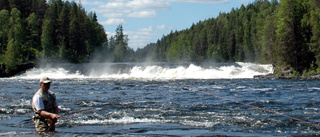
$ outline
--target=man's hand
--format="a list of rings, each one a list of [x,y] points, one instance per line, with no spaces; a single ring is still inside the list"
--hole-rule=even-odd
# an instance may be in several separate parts
[[[50,118],[55,122],[53,123],[56,123],[58,119],[59,117],[60,119],[60,116],[56,114],[52,114]]]
[[[46,111],[42,110],[41,112],[40,110],[40,115],[47,118],[51,118],[54,122],[57,122],[58,118],[60,118],[60,116],[58,114],[50,113]]]

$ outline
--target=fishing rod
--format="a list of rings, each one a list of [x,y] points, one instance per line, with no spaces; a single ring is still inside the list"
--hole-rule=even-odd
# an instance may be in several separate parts
[[[251,107],[255,109],[261,110],[275,114],[281,116],[291,119],[302,122],[303,123],[314,126],[320,128],[320,125],[309,122],[298,118],[294,117],[279,113],[279,112],[274,111],[267,109],[252,105],[242,102],[231,99],[224,97],[220,96],[210,93],[203,91],[205,90],[200,90],[190,89],[193,91],[199,92],[207,95],[219,98],[230,101],[236,103],[241,104],[246,106]]]

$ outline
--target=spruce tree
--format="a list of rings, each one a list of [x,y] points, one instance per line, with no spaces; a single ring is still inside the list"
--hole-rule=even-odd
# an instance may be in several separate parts
[[[1,47],[0,56],[1,54],[0,58],[4,53],[7,46],[8,33],[10,29],[9,28],[9,21],[10,15],[8,11],[9,10],[5,10],[5,9],[0,11],[0,45]]]
[[[302,21],[308,10],[306,8],[303,1],[295,0],[282,0],[280,6],[278,14],[279,19],[277,33],[277,42],[276,51],[278,64],[282,65],[284,67],[290,67],[297,71],[302,72],[304,69],[309,68],[310,64],[314,61],[314,55],[310,52],[309,48],[306,43],[309,41],[309,34],[310,29],[308,25],[303,25]]]
[[[128,46],[128,36],[123,33],[123,28],[121,23],[117,28],[116,30],[115,41],[116,46],[114,52],[115,57],[114,61],[119,62],[129,61],[127,60],[131,57],[127,54],[129,49]]]
[[[70,48],[69,37],[69,27],[70,23],[69,16],[70,8],[70,4],[67,0],[67,2],[65,2],[62,8],[60,15],[58,19],[58,29],[59,27],[58,34],[58,38],[57,36],[58,41],[59,53],[59,57],[63,59],[67,59],[68,57],[68,49]]]
[[[52,49],[54,45],[53,40],[53,33],[54,31],[52,21],[49,19],[45,19],[42,26],[41,43],[42,47],[42,51],[41,56],[42,54],[41,58],[44,60],[49,58],[52,57]]]
[[[320,30],[320,1],[318,0],[309,0],[309,3],[311,7],[310,15],[311,13],[310,23],[312,26],[312,34],[313,34],[311,38],[310,46],[311,50],[315,55],[316,60],[316,64],[320,67]]]
[[[8,43],[7,50],[6,50],[4,58],[6,67],[6,71],[11,72],[9,71],[13,71],[16,69],[17,65],[25,61],[25,59],[22,54],[25,49],[24,40],[25,39],[23,22],[21,18],[21,13],[17,8],[13,8],[11,12],[10,25],[10,30],[8,34]]]
[[[298,53],[297,46],[298,46],[297,39],[295,33],[295,27],[297,27],[294,12],[295,14],[295,7],[294,9],[295,4],[295,0],[281,0],[280,8],[278,13],[279,23],[278,21],[277,38],[278,36],[276,49],[277,59],[277,64],[285,65],[284,66],[285,68],[288,64],[289,67],[295,67],[298,60],[297,57],[297,51]]]
[[[40,40],[41,31],[39,21],[35,13],[32,13],[26,20],[28,25],[27,28],[28,35],[26,37],[27,40],[26,45],[26,50],[24,54],[24,55],[26,58],[26,60],[32,60],[36,59],[37,55],[38,55],[40,50],[41,50],[41,38]]]

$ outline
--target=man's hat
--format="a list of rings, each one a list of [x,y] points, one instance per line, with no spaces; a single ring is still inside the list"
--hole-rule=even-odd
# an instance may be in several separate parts
[[[44,76],[40,79],[40,83],[51,83],[52,81],[48,78],[50,77]]]

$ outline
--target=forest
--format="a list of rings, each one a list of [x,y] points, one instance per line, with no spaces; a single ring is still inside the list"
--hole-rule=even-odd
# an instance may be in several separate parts
[[[320,61],[320,1],[316,0],[258,0],[248,5],[235,8],[226,13],[222,12],[217,16],[194,23],[191,27],[184,30],[176,30],[156,41],[136,50],[131,49],[128,44],[128,36],[123,33],[124,29],[121,23],[115,30],[116,34],[108,38],[102,25],[98,23],[96,13],[93,12],[87,13],[80,3],[58,0],[0,0],[0,59],[1,69],[7,71],[15,70],[19,64],[27,62],[33,62],[45,60],[57,60],[74,63],[95,62],[142,62],[146,61],[163,62],[249,62],[275,64],[276,68],[276,72],[285,69],[291,69],[298,73],[314,71],[319,71]]]
[[[87,13],[80,3],[58,0],[4,0],[0,0],[0,62],[1,66],[0,70],[8,72],[16,70],[19,64],[30,62],[49,61],[53,61],[77,63],[84,63],[94,59],[97,61],[131,61],[134,51],[128,47],[128,36],[123,34],[123,29],[121,23],[116,30],[116,35],[109,40],[102,25],[98,23],[96,13],[93,12]]]
[[[155,61],[165,61],[174,62],[178,61],[189,62],[250,62],[274,64],[279,69],[291,69],[300,74],[304,71],[316,71],[320,63],[320,0],[279,0],[258,0],[246,6],[243,5],[238,8],[234,8],[228,13],[220,13],[218,17],[204,20],[192,25],[190,28],[179,31],[172,31],[166,36],[164,36],[155,43],[149,44],[145,47],[136,51],[136,55],[139,59],[143,59]]]

